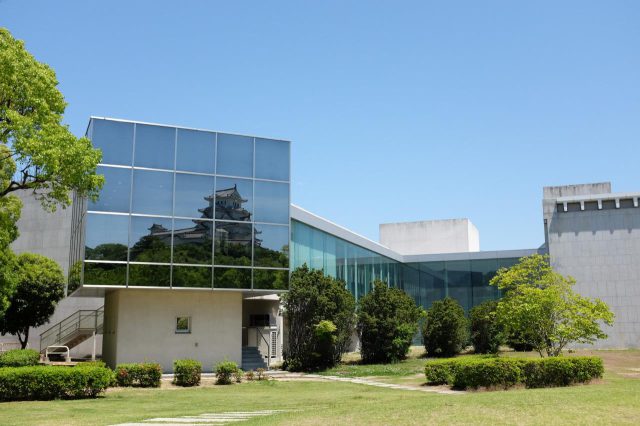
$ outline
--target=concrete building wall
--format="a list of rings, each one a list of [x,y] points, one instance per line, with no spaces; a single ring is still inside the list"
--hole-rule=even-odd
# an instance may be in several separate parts
[[[173,360],[190,358],[202,361],[203,371],[211,371],[214,364],[226,359],[241,364],[242,318],[242,293],[238,292],[173,291],[169,290],[144,290],[122,289],[108,293],[105,302],[105,340],[104,359],[112,367],[119,363],[154,361],[160,363],[165,372],[172,372]],[[175,333],[176,319],[180,316],[191,316],[191,334],[179,334]]]
[[[575,289],[581,295],[604,300],[616,315],[614,327],[603,327],[604,331],[609,335],[608,339],[596,343],[595,348],[636,348],[640,346],[640,208],[636,207],[595,210],[558,211],[558,201],[571,201],[573,197],[590,200],[607,198],[606,191],[610,191],[610,184],[596,184],[583,187],[573,186],[567,190],[560,188],[545,188],[545,197],[544,204],[547,233],[547,242],[552,265],[560,274],[573,276],[577,282]],[[609,198],[616,196],[612,193]]]
[[[21,235],[11,245],[13,251],[18,254],[28,252],[44,255],[56,261],[66,276],[69,265],[72,208],[59,208],[54,212],[46,212],[30,191],[17,191],[16,195],[23,201],[21,216],[17,224]],[[81,309],[93,310],[103,305],[103,298],[65,298],[59,302],[57,307],[48,324],[30,330],[29,347],[38,350],[40,343],[40,334],[55,324]],[[76,357],[83,357],[91,354],[94,344],[90,341],[86,341],[71,350],[71,356]],[[17,337],[8,335],[0,337],[0,341],[4,342],[17,341]],[[101,353],[102,336],[97,336],[97,353]]]
[[[379,225],[380,243],[402,255],[414,255],[444,253],[473,252],[479,251],[479,234],[477,228],[467,219],[450,219],[448,220],[440,220],[383,224]]]

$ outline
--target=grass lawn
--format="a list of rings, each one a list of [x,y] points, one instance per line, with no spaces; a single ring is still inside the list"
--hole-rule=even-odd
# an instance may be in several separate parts
[[[189,389],[180,389],[169,386],[162,389],[112,389],[103,397],[93,400],[0,403],[0,425],[100,425],[137,421],[154,417],[171,417],[228,411],[254,411],[267,409],[290,410],[285,413],[249,420],[238,425],[275,424],[293,425],[338,424],[366,425],[381,424],[443,424],[447,423],[484,424],[640,424],[640,351],[588,351],[604,357],[607,370],[605,377],[600,383],[563,388],[485,392],[472,392],[461,395],[445,395],[378,388],[347,383],[287,381],[254,382],[228,386],[206,386]],[[361,376],[370,373],[374,376],[399,379],[415,376],[425,362],[417,351],[409,360],[387,368],[368,366],[349,365],[335,369],[332,374],[339,372]]]

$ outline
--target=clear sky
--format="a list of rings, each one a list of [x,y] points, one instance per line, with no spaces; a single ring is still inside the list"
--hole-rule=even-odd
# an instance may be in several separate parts
[[[479,229],[482,250],[533,248],[543,243],[541,198],[543,186],[611,180],[615,191],[640,191],[640,1],[383,1],[114,1],[55,1],[0,0],[0,23],[25,42],[29,51],[55,69],[69,105],[65,119],[75,133],[82,135],[90,114],[292,139],[292,202],[377,241],[379,222],[469,217]]]

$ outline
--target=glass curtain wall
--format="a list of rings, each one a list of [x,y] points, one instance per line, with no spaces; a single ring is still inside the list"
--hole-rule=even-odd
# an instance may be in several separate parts
[[[448,296],[457,300],[467,312],[470,308],[487,300],[500,298],[500,291],[488,284],[499,268],[512,266],[518,262],[518,258],[505,258],[453,261],[436,261],[404,264],[373,252],[298,221],[292,220],[292,252],[291,267],[296,268],[306,264],[311,268],[323,270],[325,274],[344,281],[348,290],[358,299],[371,290],[371,283],[378,278],[391,286],[401,288],[413,298],[419,306],[428,309],[434,301],[440,300]]]
[[[284,290],[288,288],[289,268],[290,143],[285,141],[103,119],[91,119],[87,135],[104,154],[98,172],[105,176],[105,184],[97,201],[88,203],[82,222],[85,230],[82,240],[83,256],[81,280],[84,285],[144,287]]]

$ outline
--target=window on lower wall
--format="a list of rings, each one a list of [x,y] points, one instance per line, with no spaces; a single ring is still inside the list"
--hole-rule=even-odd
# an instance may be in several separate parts
[[[176,317],[176,324],[175,333],[178,334],[187,334],[191,333],[191,317],[186,316]]]

